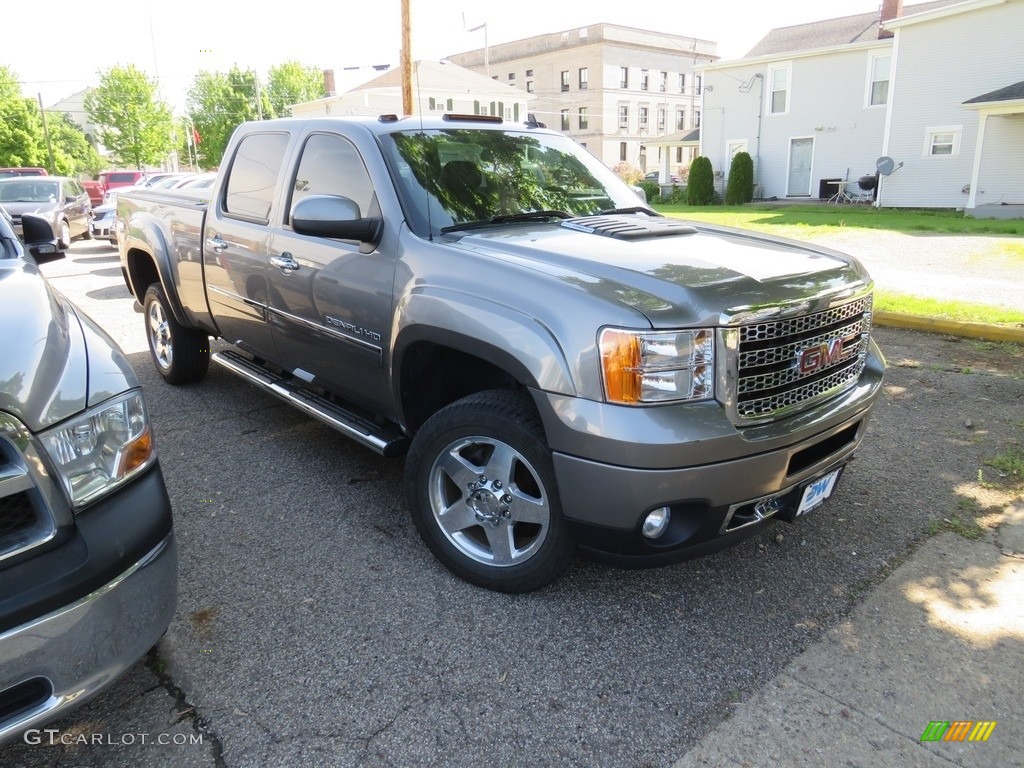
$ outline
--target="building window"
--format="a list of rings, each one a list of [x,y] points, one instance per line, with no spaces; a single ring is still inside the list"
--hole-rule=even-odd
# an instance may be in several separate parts
[[[675,160],[676,163],[682,163],[683,155],[683,147],[676,147]]]
[[[567,109],[565,109],[560,111],[561,119],[561,130],[566,131],[570,130],[570,111]]]
[[[620,106],[618,109],[618,119],[619,129],[628,130],[629,124],[629,106]]]
[[[579,77],[579,90],[586,90],[588,87],[588,68],[584,67],[579,69],[578,73]]]
[[[639,131],[646,131],[648,128],[648,107],[639,107]]]
[[[534,92],[534,83],[531,79],[526,82],[526,90],[529,94]]]
[[[685,130],[686,126],[686,114],[685,109],[678,109],[676,115],[676,130],[681,131]]]
[[[685,93],[686,81],[686,73],[680,73],[678,77],[678,85],[680,94]]]
[[[877,106],[887,104],[890,74],[891,55],[878,55],[870,58],[870,73],[868,99],[868,106]]]
[[[666,108],[658,108],[658,126],[657,130],[660,132],[664,132],[666,128]]]
[[[627,158],[627,146],[626,142],[620,142],[619,149],[620,162],[625,162]]]
[[[454,110],[453,109],[453,99],[449,98],[446,103],[446,107],[449,112]]]
[[[740,152],[747,152],[747,142],[744,138],[743,140],[735,140],[728,142],[727,146],[728,156],[730,161]]]
[[[962,124],[953,126],[939,126],[926,128],[925,134],[924,157],[957,157],[959,153],[962,130]]]
[[[665,71],[660,72],[659,92],[665,92],[667,88],[668,73]]]
[[[561,91],[565,92],[570,90],[569,70],[565,70],[561,72]]]
[[[620,67],[620,88],[625,89],[629,87],[629,71],[628,67]]]
[[[509,74],[508,72],[508,80],[513,82],[516,78],[516,74],[514,72],[510,72]]]
[[[695,95],[701,95],[702,91],[702,75],[694,75],[694,87]]]
[[[770,71],[770,84],[771,92],[769,108],[769,114],[785,114],[788,112],[789,66],[785,67],[772,68]]]
[[[700,128],[701,124],[701,111],[694,109],[693,112],[693,128]]]
[[[589,126],[588,121],[588,109],[585,107],[580,107],[578,115],[578,125],[580,130],[588,129]]]
[[[645,69],[641,69],[641,82],[640,89],[644,91],[649,90],[649,72]]]

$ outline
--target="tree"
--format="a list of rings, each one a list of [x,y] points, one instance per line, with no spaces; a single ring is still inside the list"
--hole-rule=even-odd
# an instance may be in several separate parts
[[[322,98],[325,94],[322,71],[315,67],[306,67],[295,61],[289,61],[270,68],[268,74],[267,95],[275,116],[290,116],[290,105]]]
[[[188,92],[186,103],[186,111],[193,122],[200,139],[197,148],[201,164],[207,167],[218,166],[234,129],[243,122],[272,117],[275,113],[264,89],[259,88],[258,78],[253,70],[242,71],[236,65],[228,73],[201,71],[197,74]]]
[[[85,100],[85,108],[92,122],[100,127],[100,141],[120,162],[140,168],[147,164],[155,164],[162,161],[171,148],[172,117],[170,108],[157,97],[157,85],[132,64],[125,67],[115,66],[100,75],[100,86],[88,94]]]
[[[23,96],[16,75],[7,66],[0,67],[0,167],[45,166],[47,157],[38,107],[32,99],[27,99]]]
[[[738,205],[751,202],[753,198],[753,164],[751,156],[745,150],[734,154],[730,167],[725,199],[726,205]]]
[[[687,189],[687,201],[689,205],[711,205],[714,201],[715,197],[713,168],[710,159],[704,156],[697,156],[691,164]]]
[[[96,175],[105,164],[102,158],[91,144],[82,129],[66,114],[48,111],[46,115],[47,127],[50,135],[56,172],[61,175],[74,176],[81,174]]]

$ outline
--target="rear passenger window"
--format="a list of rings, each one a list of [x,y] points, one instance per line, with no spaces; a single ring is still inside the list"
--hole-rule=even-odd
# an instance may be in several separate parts
[[[224,204],[224,211],[239,217],[267,223],[277,182],[290,136],[281,133],[265,134],[250,134],[241,141],[232,162],[228,176]]]
[[[373,187],[358,150],[346,139],[336,135],[314,134],[305,143],[292,188],[292,195],[289,207],[288,223],[290,223],[290,212],[298,201],[310,195],[331,195],[348,197],[358,205],[361,217],[367,217],[374,194]]]

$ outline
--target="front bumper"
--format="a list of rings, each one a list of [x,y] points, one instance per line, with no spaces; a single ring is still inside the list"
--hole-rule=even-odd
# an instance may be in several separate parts
[[[100,239],[105,239],[115,243],[116,235],[114,224],[115,220],[113,216],[90,219],[89,227],[93,238]]]
[[[83,704],[111,684],[154,645],[164,633],[175,611],[177,574],[176,543],[172,532],[147,554],[110,582],[75,603],[0,635],[0,744],[11,739],[24,730],[46,723]]]
[[[661,408],[618,407],[547,394],[537,398],[550,444],[563,513],[582,548],[627,566],[658,565],[690,558],[734,544],[752,534],[773,518],[792,518],[806,483],[848,463],[862,440],[871,409],[881,387],[885,364],[874,345],[858,384],[841,395],[800,414],[765,425],[739,429],[728,422],[717,403]],[[671,523],[656,540],[641,535],[642,522],[649,512],[666,505],[671,511]]]

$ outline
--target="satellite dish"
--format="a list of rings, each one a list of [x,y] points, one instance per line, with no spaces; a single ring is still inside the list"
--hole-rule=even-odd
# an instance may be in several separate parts
[[[894,160],[890,157],[886,156],[881,156],[876,161],[876,168],[879,173],[886,176],[890,175],[896,168]]]

